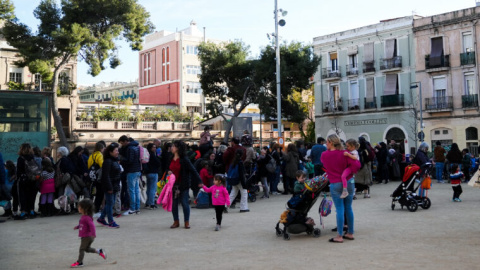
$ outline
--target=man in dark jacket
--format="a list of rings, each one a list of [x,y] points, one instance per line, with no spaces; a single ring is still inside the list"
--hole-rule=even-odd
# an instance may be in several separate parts
[[[126,136],[124,135],[119,138],[118,142],[124,147],[126,148],[125,154],[122,158],[123,163],[125,166],[124,170],[127,175],[127,182],[129,197],[130,206],[130,210],[124,213],[124,215],[138,214],[140,211],[140,192],[139,183],[141,176],[141,169],[140,154],[139,143],[133,140],[131,140]]]
[[[223,160],[225,164],[226,171],[228,172],[230,165],[233,161],[235,156],[235,153],[237,149],[242,149],[243,151],[242,161],[245,161],[246,157],[246,149],[240,145],[240,141],[239,139],[235,137],[236,138],[232,138],[231,142],[231,146],[227,148],[227,149],[223,155]]]

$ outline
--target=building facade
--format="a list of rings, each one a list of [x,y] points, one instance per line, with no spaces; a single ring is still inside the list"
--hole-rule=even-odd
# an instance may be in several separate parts
[[[85,88],[78,91],[80,102],[110,102],[114,98],[121,100],[129,98],[131,99],[135,105],[139,101],[138,94],[138,81],[129,83],[123,82],[113,82],[107,83],[103,82],[100,84]]]
[[[479,101],[478,97],[479,87],[478,53],[480,46],[477,42],[480,32],[480,27],[477,23],[480,18],[480,7],[475,7],[422,18],[414,21],[413,29],[416,42],[416,77],[422,86],[423,117],[425,141],[433,145],[437,141],[441,141],[443,145],[448,146],[455,142],[459,145],[460,149],[467,148],[477,156],[479,143],[478,130],[480,126]]]
[[[415,52],[413,46],[413,33],[412,28],[414,16],[405,17],[382,21],[376,24],[327,35],[314,38],[314,52],[322,58],[318,71],[314,76],[315,86],[315,111],[316,135],[325,137],[336,132],[343,140],[363,136],[372,143],[395,140],[408,155],[415,144],[416,124],[414,115],[414,92],[410,89],[411,83],[415,81]]]

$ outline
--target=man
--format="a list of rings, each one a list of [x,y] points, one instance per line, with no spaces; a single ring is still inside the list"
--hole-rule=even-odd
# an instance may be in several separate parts
[[[237,149],[242,149],[243,151],[242,161],[245,161],[246,157],[246,149],[240,145],[240,140],[236,137],[231,139],[231,146],[227,148],[227,149],[223,155],[223,160],[225,164],[226,170],[228,172],[230,165],[233,161],[235,156],[235,153]]]
[[[124,168],[127,178],[127,185],[128,189],[130,206],[130,210],[126,211],[124,215],[136,214],[140,213],[140,192],[139,183],[141,176],[141,171],[140,154],[139,143],[124,135],[119,138],[118,142],[122,145],[122,148],[126,148],[125,154],[122,158],[123,163],[126,167]]]
[[[327,150],[326,146],[324,145],[325,141],[326,140],[322,137],[318,137],[320,138],[317,138],[317,144],[312,147],[310,156],[313,164],[314,164],[314,171],[315,176],[317,176],[323,174],[323,165],[320,159],[323,152]]]
[[[437,140],[436,145],[436,146],[434,150],[434,159],[436,171],[436,175],[437,183],[444,183],[443,178],[443,174],[445,159],[446,150],[441,146],[441,142]]]
[[[254,149],[253,148],[253,140],[251,136],[250,135],[248,130],[244,130],[244,134],[242,136],[241,140],[241,144],[245,149],[245,151],[246,157],[244,161],[246,174],[250,174],[252,170],[253,166],[256,161],[257,157]]]
[[[157,157],[161,157],[162,151],[161,144],[161,140],[159,139],[154,139],[153,143],[155,144],[156,148],[156,153]]]

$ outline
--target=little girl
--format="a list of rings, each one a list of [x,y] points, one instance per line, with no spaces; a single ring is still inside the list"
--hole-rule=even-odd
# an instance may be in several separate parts
[[[452,164],[450,178],[451,183],[453,191],[453,197],[452,201],[455,202],[461,202],[461,200],[459,197],[463,191],[462,192],[461,181],[463,177],[464,179],[464,174],[459,170],[459,166],[456,164]]]
[[[54,202],[55,184],[54,180],[55,174],[55,169],[54,169],[50,159],[44,158],[41,163],[42,167],[40,187],[40,191],[41,195],[40,200],[40,204],[39,209],[40,207],[41,215],[44,217],[53,215],[54,211],[54,207],[53,200]]]
[[[224,177],[220,174],[216,174],[214,178],[214,183],[211,187],[207,187],[204,185],[200,186],[206,191],[204,192],[212,193],[212,203],[215,209],[216,213],[216,217],[217,223],[214,231],[219,231],[221,227],[222,217],[223,212],[225,208],[225,205],[230,206],[230,198],[227,189],[225,188],[226,182]]]
[[[359,155],[357,150],[359,146],[358,142],[354,139],[350,139],[346,141],[346,147],[348,151],[344,151],[344,156],[346,156],[357,161],[353,163],[353,165],[349,167],[344,170],[341,177],[343,186],[343,191],[340,197],[342,199],[348,196],[349,194],[347,190],[347,181],[352,178],[355,173],[360,169],[361,165],[359,159]]]
[[[213,177],[214,176],[210,174],[209,170],[209,166],[207,161],[203,161],[202,164],[202,169],[201,169],[199,174],[202,181],[203,185],[207,186],[211,186],[211,181]]]
[[[104,259],[106,259],[107,255],[103,249],[95,249],[91,247],[91,243],[92,244],[96,236],[96,230],[95,226],[93,222],[93,217],[94,207],[92,201],[88,199],[84,199],[78,203],[78,212],[82,215],[78,225],[74,227],[74,230],[79,229],[79,237],[81,237],[81,243],[79,251],[79,256],[77,261],[71,265],[71,268],[83,267],[83,260],[85,252],[90,253],[96,253]]]

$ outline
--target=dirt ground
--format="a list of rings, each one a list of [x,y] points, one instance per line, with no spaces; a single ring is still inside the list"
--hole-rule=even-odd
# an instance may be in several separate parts
[[[97,237],[92,247],[105,249],[109,258],[105,261],[95,254],[86,254],[84,264],[87,269],[292,269],[309,269],[313,267],[325,269],[401,269],[407,267],[411,269],[480,269],[478,258],[480,251],[480,191],[463,184],[462,202],[451,202],[452,190],[449,184],[434,184],[429,193],[433,206],[427,210],[419,208],[415,213],[398,207],[392,212],[390,195],[400,182],[373,185],[370,200],[359,196],[354,202],[355,226],[355,240],[342,243],[329,243],[328,239],[336,235],[330,230],[335,227],[335,211],[324,219],[325,225],[318,239],[305,234],[293,235],[288,242],[276,236],[274,228],[290,196],[278,195],[249,204],[250,213],[239,213],[238,208],[223,216],[222,231],[214,232],[215,214],[214,209],[191,209],[191,229],[170,229],[172,214],[161,210],[144,210],[138,215],[122,217],[115,220],[121,229],[111,229],[97,225]],[[77,259],[80,240],[73,228],[78,222],[80,215],[72,215],[21,221],[8,221],[0,225],[0,269],[65,269]],[[318,202],[309,214],[319,226]]]

